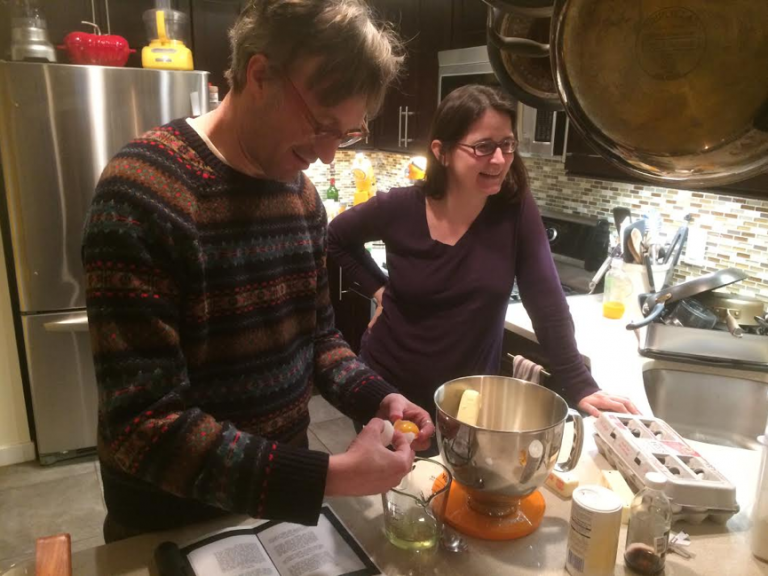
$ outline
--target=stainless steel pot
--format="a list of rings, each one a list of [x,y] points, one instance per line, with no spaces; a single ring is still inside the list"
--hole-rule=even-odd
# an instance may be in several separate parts
[[[720,322],[726,325],[731,334],[740,338],[744,333],[743,328],[749,328],[758,326],[763,327],[758,318],[763,318],[766,313],[766,302],[761,299],[713,291],[700,295],[697,299],[715,314]]]
[[[718,319],[716,314],[709,309],[694,298],[688,298],[678,302],[669,314],[663,317],[664,323],[668,325],[709,330],[715,327]]]
[[[498,376],[472,376],[457,379],[442,385],[434,395],[437,412],[437,440],[444,463],[451,471],[455,480],[467,488],[470,506],[477,511],[493,516],[503,516],[512,510],[520,498],[527,496],[544,483],[547,477],[556,465],[563,437],[565,424],[568,419],[574,420],[574,443],[567,462],[557,467],[563,471],[574,468],[581,454],[584,434],[582,420],[578,412],[569,408],[561,397],[547,388],[521,380]],[[480,393],[481,403],[480,417],[477,426],[468,425],[456,419],[462,395],[467,390],[474,390]]]
[[[625,2],[598,0],[556,0],[552,21],[551,47],[559,95],[573,124],[601,154],[629,173],[654,183],[672,187],[701,187],[728,184],[768,170],[768,76],[764,70],[768,55],[768,2],[751,0],[712,1],[706,0],[643,0]]]
[[[507,2],[490,2],[496,7],[488,7],[488,19],[487,32],[489,61],[502,87],[513,97],[524,104],[543,110],[557,111],[564,109],[556,87],[551,65],[549,44],[551,4],[541,12],[541,8],[537,9],[506,6],[503,10],[498,6]]]

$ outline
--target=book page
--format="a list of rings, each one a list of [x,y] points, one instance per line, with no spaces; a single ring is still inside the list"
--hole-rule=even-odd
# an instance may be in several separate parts
[[[280,576],[264,549],[257,536],[252,530],[237,530],[223,538],[214,540],[187,553],[187,557],[196,575],[215,576]]]
[[[381,572],[329,506],[323,505],[317,526],[308,526],[276,521],[261,521],[253,527],[226,529],[191,543],[176,551],[185,556],[196,576],[378,576]]]
[[[277,524],[259,532],[259,538],[281,576],[338,576],[350,574],[376,574],[366,570],[366,566],[325,515],[320,515],[317,527],[310,527],[293,524]]]

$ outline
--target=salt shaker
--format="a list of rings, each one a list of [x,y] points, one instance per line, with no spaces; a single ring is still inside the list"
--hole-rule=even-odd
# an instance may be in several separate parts
[[[646,487],[637,494],[632,502],[627,530],[627,538],[624,557],[626,565],[642,574],[657,574],[664,569],[671,525],[672,511],[670,501],[663,491],[666,483],[665,475],[655,472],[648,472],[645,477]]]
[[[752,517],[752,524],[751,545],[752,551],[755,556],[764,560],[768,561],[768,435],[758,437],[758,440],[762,446],[762,459],[755,502]]]

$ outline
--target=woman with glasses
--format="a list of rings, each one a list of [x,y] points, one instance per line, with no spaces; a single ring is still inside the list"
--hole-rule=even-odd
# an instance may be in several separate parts
[[[499,372],[505,316],[514,280],[558,382],[564,383],[559,391],[570,403],[593,415],[602,410],[638,412],[629,400],[601,393],[577,350],[572,319],[556,271],[541,217],[529,187],[523,160],[516,153],[515,106],[498,91],[484,86],[465,86],[449,94],[439,106],[431,131],[431,151],[425,179],[420,185],[390,190],[337,216],[329,225],[329,254],[352,280],[377,301],[378,309],[362,341],[360,356],[376,371],[401,390],[403,394],[429,411],[434,411],[433,393],[443,382],[467,375],[494,374]],[[370,258],[363,244],[377,240],[383,241],[387,249],[387,277]]]

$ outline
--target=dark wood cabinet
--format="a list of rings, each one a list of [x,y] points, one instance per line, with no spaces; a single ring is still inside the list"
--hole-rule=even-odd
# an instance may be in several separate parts
[[[432,122],[439,103],[438,84],[438,74],[439,70],[438,55],[440,51],[450,49],[452,9],[445,0],[420,0],[421,41],[416,56],[418,63],[418,90],[417,95],[416,122],[413,129],[409,127],[410,137],[414,140],[412,145],[415,150],[423,154],[428,153],[430,143],[429,138]]]
[[[649,183],[631,175],[602,156],[593,148],[571,124],[568,136],[565,169],[568,174],[578,176],[643,185],[647,186]],[[735,196],[751,197],[764,199],[768,198],[768,173],[740,182],[721,187],[704,189],[707,192]]]
[[[452,4],[443,0],[368,0],[379,20],[390,22],[406,44],[407,55],[403,73],[398,83],[388,92],[383,109],[373,123],[375,145],[377,149],[397,152],[425,154],[427,150],[429,130],[438,102],[437,88],[438,74],[437,51],[449,48],[452,11]]]
[[[541,365],[548,374],[542,374],[541,384],[561,394],[562,387],[556,378],[550,374],[552,374],[550,359],[544,354],[543,349],[539,343],[517,334],[509,330],[505,330],[503,335],[502,354],[500,370],[500,375],[504,376],[513,377],[514,373],[513,368],[513,362],[514,356],[521,355],[525,358],[537,364]],[[589,370],[589,364],[585,358],[585,364]]]
[[[741,182],[735,183],[728,186],[724,189],[719,191],[732,195],[749,197],[763,199],[768,199],[768,173],[764,173],[760,175]]]
[[[450,48],[457,49],[481,46],[486,44],[487,5],[480,0],[453,0],[452,5],[451,37]]]
[[[406,43],[406,61],[401,76],[396,84],[389,89],[382,109],[377,117],[373,120],[372,125],[376,147],[382,150],[405,152],[410,144],[408,129],[414,130],[417,122],[416,115],[418,83],[418,62],[415,56],[419,51],[420,42],[418,21],[420,0],[369,0],[369,4],[373,9],[378,20],[391,23],[400,36]]]
[[[500,374],[504,376],[513,377],[513,356],[521,355],[527,359],[540,365],[550,373],[550,360],[545,356],[542,347],[536,342],[526,338],[508,330],[504,330],[502,349],[501,367]]]
[[[361,341],[371,319],[373,301],[361,293],[359,287],[347,280],[341,269],[330,257],[327,262],[329,278],[329,291],[335,317],[335,326],[342,334],[345,340],[356,354],[359,353]]]
[[[571,123],[568,134],[565,169],[568,174],[594,178],[636,183],[640,182],[602,156],[591,146]]]
[[[229,60],[230,48],[228,36],[228,32],[236,20],[245,4],[242,0],[192,0],[192,34],[194,51],[195,69],[204,70],[210,72],[209,81],[219,88],[219,96],[222,100],[229,88],[225,75],[226,71],[229,67]]]

